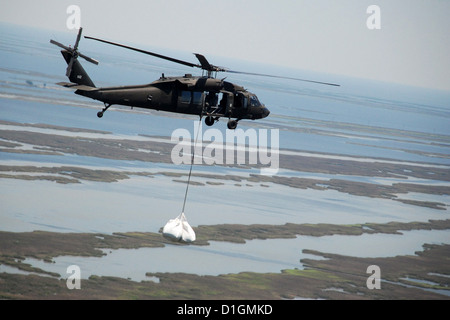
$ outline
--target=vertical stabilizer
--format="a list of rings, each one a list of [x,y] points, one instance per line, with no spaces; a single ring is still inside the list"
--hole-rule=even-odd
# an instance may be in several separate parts
[[[65,50],[62,50],[61,52],[68,65],[72,62],[71,70],[69,76],[68,74],[69,79],[72,83],[76,83],[82,85],[90,86],[91,87],[95,87],[94,83],[92,81],[80,63],[77,59],[72,59],[71,61],[72,56],[71,53]]]

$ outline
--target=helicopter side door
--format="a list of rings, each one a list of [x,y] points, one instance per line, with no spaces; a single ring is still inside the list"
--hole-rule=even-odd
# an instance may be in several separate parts
[[[231,92],[226,92],[228,91],[224,92],[224,98],[226,98],[225,107],[225,115],[228,116],[233,116],[234,109],[234,94]]]
[[[205,93],[201,91],[178,90],[177,111],[181,113],[190,114],[201,114],[205,103]]]

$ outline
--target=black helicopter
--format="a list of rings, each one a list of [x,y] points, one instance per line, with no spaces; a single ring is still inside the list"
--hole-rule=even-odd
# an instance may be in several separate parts
[[[203,76],[193,76],[189,74],[177,77],[167,77],[163,74],[159,79],[149,84],[97,88],[77,59],[81,57],[87,61],[98,65],[98,61],[80,53],[78,47],[82,32],[80,27],[73,49],[53,40],[49,42],[65,49],[61,52],[68,65],[66,71],[66,75],[71,82],[58,82],[58,85],[77,90],[74,93],[104,102],[104,108],[96,114],[100,119],[106,110],[112,105],[121,105],[186,114],[205,116],[205,124],[211,126],[223,116],[229,119],[227,127],[234,130],[241,119],[255,120],[267,117],[270,112],[258,99],[256,95],[246,90],[241,86],[214,77],[218,72],[222,72],[279,78],[302,81],[334,86],[340,86],[336,84],[302,79],[263,74],[235,71],[212,65],[207,60],[202,54],[195,54],[200,64],[196,64],[124,45],[96,38],[84,36],[86,39],[90,39],[132,50],[176,63],[191,67],[203,69]]]

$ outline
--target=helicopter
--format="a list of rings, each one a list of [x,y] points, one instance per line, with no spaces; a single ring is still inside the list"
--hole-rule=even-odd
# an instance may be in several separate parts
[[[67,64],[66,75],[71,82],[60,82],[56,84],[67,88],[74,89],[76,94],[103,102],[104,108],[96,114],[100,119],[112,104],[185,114],[197,115],[205,118],[205,124],[210,127],[221,118],[228,118],[227,128],[231,130],[237,129],[238,121],[245,119],[257,120],[267,117],[271,112],[259,100],[255,94],[248,91],[242,86],[217,78],[217,73],[222,72],[295,80],[334,86],[339,86],[338,84],[264,74],[236,71],[210,64],[203,54],[194,53],[200,64],[192,63],[144,50],[97,38],[85,36],[85,38],[128,49],[190,67],[202,69],[202,76],[194,76],[190,74],[174,77],[166,77],[163,72],[162,77],[149,84],[107,87],[97,88],[78,60],[81,57],[91,63],[98,65],[98,61],[79,52],[78,47],[83,29],[80,26],[74,47],[66,46],[54,40],[49,42],[61,48],[61,52]]]

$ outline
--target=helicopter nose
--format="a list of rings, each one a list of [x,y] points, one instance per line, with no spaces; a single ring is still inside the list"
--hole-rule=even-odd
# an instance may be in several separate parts
[[[265,106],[263,109],[262,119],[263,118],[267,117],[270,113],[270,112]]]

